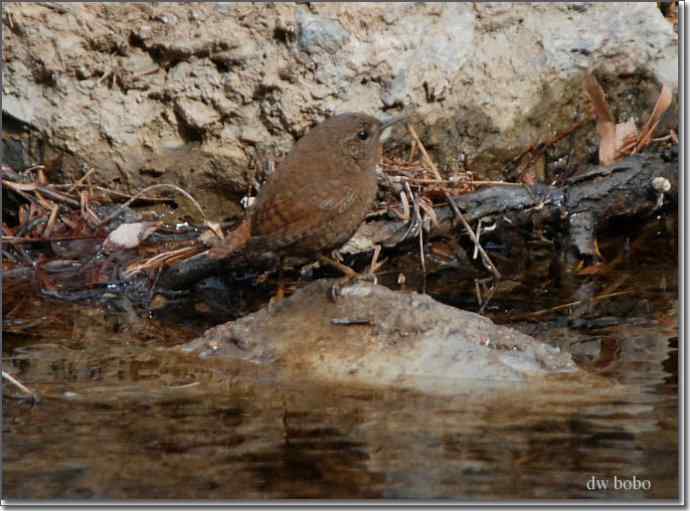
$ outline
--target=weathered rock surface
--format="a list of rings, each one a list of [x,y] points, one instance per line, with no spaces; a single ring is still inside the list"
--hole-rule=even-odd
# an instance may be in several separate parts
[[[588,113],[580,82],[585,68],[596,67],[618,120],[648,115],[663,80],[677,89],[677,36],[654,2],[617,4],[393,3],[332,3],[294,4],[207,3],[190,5],[159,3],[40,3],[5,3],[3,22],[4,57],[2,111],[39,131],[39,143],[27,143],[28,159],[36,162],[57,152],[66,152],[65,169],[71,179],[82,174],[81,161],[96,168],[95,179],[131,191],[162,180],[189,188],[214,216],[231,216],[240,210],[229,205],[228,197],[242,195],[253,181],[256,154],[272,156],[286,151],[312,124],[335,112],[362,111],[381,116],[383,110],[417,110],[415,121],[423,139],[443,165],[453,166],[463,159],[476,174],[501,174],[493,163],[551,137]],[[587,142],[595,138],[592,124],[582,142],[564,141],[553,156],[567,155],[570,165],[589,158]]]
[[[223,357],[274,367],[279,376],[287,380],[314,380],[347,384],[386,385],[429,392],[450,393],[473,388],[489,388],[524,384],[532,377],[576,370],[570,355],[509,328],[496,325],[485,317],[444,305],[423,294],[395,292],[378,285],[361,283],[342,289],[342,296],[334,303],[328,297],[332,280],[321,280],[307,286],[279,304],[232,322],[212,328],[200,338],[185,345],[182,350],[197,353],[202,357]],[[335,324],[339,320],[356,320],[367,324]]]

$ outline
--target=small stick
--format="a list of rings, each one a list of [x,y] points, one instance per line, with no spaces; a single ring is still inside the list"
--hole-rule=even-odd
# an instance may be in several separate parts
[[[469,224],[464,217],[453,200],[448,196],[447,198],[455,214],[461,221],[467,232],[482,256],[482,260],[485,266],[489,269],[496,279],[501,279],[502,276],[491,260],[488,255],[480,244]]]
[[[444,180],[430,179],[415,178],[399,175],[389,177],[393,178],[397,178],[416,184],[465,184],[465,182],[459,181]]]
[[[72,192],[77,188],[82,185],[82,184],[96,169],[93,167],[87,171],[84,176],[77,181],[77,182],[70,186],[71,187],[67,190],[67,194]]]
[[[43,238],[38,239],[36,238],[30,238],[11,236],[3,236],[0,240],[3,243],[13,244],[34,243],[41,243],[57,241],[64,241],[87,240],[103,239],[102,237],[96,236],[71,236],[67,237]]]
[[[408,130],[411,135],[418,146],[422,154],[425,161],[433,173],[435,177],[438,181],[443,181],[443,179],[432,160],[429,156],[425,148],[422,144],[416,132],[412,126],[408,122],[407,124]]]
[[[331,319],[330,323],[333,325],[341,326],[362,325],[366,325],[373,326],[373,322],[368,319],[340,319],[334,318],[336,319]]]
[[[173,386],[171,386],[165,387],[169,390],[178,390],[190,388],[200,385],[200,381],[197,381],[186,384],[184,384]]]
[[[401,203],[402,207],[402,220],[405,221],[409,221],[410,219],[410,212],[409,203],[405,191],[401,191],[400,194]]]
[[[556,306],[548,309],[544,309],[526,314],[521,315],[511,318],[512,320],[529,318],[543,315],[548,313],[575,306],[580,305],[587,302],[594,303],[613,297],[632,293],[632,290],[624,290],[601,295],[588,299],[579,300]]]
[[[24,173],[28,173],[36,171],[44,170],[46,166],[38,164],[40,165],[35,165],[28,168],[24,171],[23,170]]]
[[[201,214],[205,223],[207,220],[205,213],[199,204],[189,193],[177,186],[165,183],[153,185],[148,187],[135,195],[110,215],[98,223],[94,228],[98,228],[107,223],[116,217],[130,205],[135,200],[141,197],[145,193],[154,189],[166,188],[175,190],[183,195],[191,201]]]
[[[416,143],[414,140],[413,143],[411,145],[410,152],[408,160],[409,161],[411,162],[414,161],[414,157],[416,156],[416,152],[417,148]]]
[[[491,186],[498,186],[517,187],[521,187],[525,186],[521,183],[517,183],[498,181],[489,181],[478,180],[474,181],[468,181],[465,183],[478,186],[484,186],[482,185]]]
[[[87,186],[91,189],[96,190],[113,195],[129,199],[133,197],[132,195],[120,191],[114,190],[99,186],[94,186],[90,185],[90,178],[89,183],[85,183],[72,185],[66,184],[67,185],[56,184],[52,184],[50,188],[65,188],[73,186],[79,188]],[[156,197],[142,196],[138,199],[154,202],[174,202],[175,200],[171,198],[165,197]]]
[[[485,294],[479,310],[478,311],[479,314],[483,314],[486,307],[490,302],[496,290],[496,286],[492,282],[492,285],[487,292],[485,288]],[[486,286],[487,279],[479,279],[482,286]]]
[[[31,191],[37,193],[37,200],[39,196],[38,192],[54,200],[64,202],[74,207],[79,207],[79,202],[58,192],[52,190],[44,186],[37,185],[36,183],[17,183],[10,181],[3,181],[4,185],[26,198],[26,196],[23,192]],[[41,197],[40,198],[44,201],[41,205],[46,201]]]
[[[420,208],[418,202],[409,185],[406,181],[404,184],[405,189],[412,199],[415,223],[416,221],[419,226],[419,234],[418,232],[419,243],[420,261],[423,279],[423,292],[426,293],[426,268],[424,251],[423,228],[423,222],[421,218]],[[421,149],[423,146],[419,145]]]
[[[187,246],[182,248],[173,250],[158,254],[141,263],[134,264],[127,268],[123,275],[128,278],[141,271],[153,268],[171,261],[176,258],[194,254],[194,252],[199,248],[195,246]]]
[[[3,370],[2,371],[2,377],[6,379],[17,387],[23,392],[29,395],[36,402],[40,401],[38,394],[33,391],[24,385],[10,374]]]
[[[461,221],[466,230],[482,256],[482,260],[485,266],[489,269],[496,279],[500,279],[501,275],[477,239],[471,227],[462,214],[448,192],[444,189],[444,195],[449,202],[454,213]],[[435,175],[440,181],[442,178],[418,137],[413,127],[408,122],[407,126],[410,133],[419,146],[425,161]]]
[[[37,190],[46,196],[53,200],[64,202],[76,208],[80,208],[79,202],[58,192],[56,192],[45,187],[38,187]]]
[[[87,192],[83,191],[80,194],[81,203],[80,204],[80,209],[83,217],[94,229],[98,229],[99,218],[96,213],[92,211],[88,204],[89,200],[89,196]]]
[[[477,304],[481,307],[483,300],[480,286],[479,281],[479,279],[475,279],[474,283],[475,285],[475,297],[477,301]]]
[[[47,211],[51,211],[54,204],[43,197],[42,193],[38,191],[38,188],[34,193],[39,205],[45,209]]]
[[[480,239],[482,231],[482,220],[481,218],[477,221],[477,225],[475,235],[477,239],[478,242],[480,241]],[[479,244],[480,243],[476,243],[474,248],[472,260],[476,260],[478,253],[478,248]]]
[[[52,232],[55,226],[58,215],[59,209],[58,205],[54,204],[51,211],[48,221],[42,235],[43,238],[48,238]]]
[[[378,262],[378,258],[382,249],[381,245],[374,245],[374,252],[371,260],[369,273],[374,274],[383,264],[383,262],[379,264]]]
[[[48,180],[47,179],[44,171],[45,167],[40,165],[37,169],[37,179],[40,185],[42,186],[48,184]]]

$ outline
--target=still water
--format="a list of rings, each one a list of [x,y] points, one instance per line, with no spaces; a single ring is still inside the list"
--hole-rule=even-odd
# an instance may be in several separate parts
[[[138,318],[134,313],[45,300],[17,291],[5,304],[6,319],[19,318],[4,335],[3,366],[42,396],[38,404],[16,398],[15,390],[6,387],[3,402],[3,497],[11,499],[279,499],[296,498],[369,499],[449,499],[499,501],[509,499],[678,499],[678,349],[677,262],[674,244],[652,239],[648,247],[596,281],[599,294],[615,281],[631,292],[578,310],[578,305],[531,320],[510,321],[515,308],[534,311],[573,300],[571,290],[550,296],[539,285],[523,285],[505,297],[497,296],[487,315],[573,353],[585,376],[569,376],[506,391],[475,392],[443,397],[387,388],[349,388],[304,382],[277,382],[266,369],[224,361],[202,361],[173,349],[201,332],[201,326]],[[428,291],[447,303],[458,302],[447,287]]]

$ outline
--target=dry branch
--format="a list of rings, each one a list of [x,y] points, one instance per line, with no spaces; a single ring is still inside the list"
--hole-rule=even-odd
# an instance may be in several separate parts
[[[654,183],[657,178],[665,179],[670,187],[666,194],[675,200],[678,192],[678,159],[667,160],[656,154],[638,154],[606,167],[595,166],[589,172],[571,179],[562,187],[540,185],[514,187],[494,186],[451,198],[447,205],[435,207],[437,222],[425,236],[426,240],[444,236],[454,236],[464,233],[464,229],[458,233],[455,221],[458,217],[454,209],[460,212],[468,224],[484,219],[497,221],[497,230],[549,224],[556,230],[562,232],[566,239],[566,248],[573,257],[583,259],[595,257],[595,234],[616,217],[642,217],[655,213],[659,200],[659,189]],[[267,253],[260,254],[238,253],[219,261],[211,261],[205,252],[164,271],[159,280],[159,286],[178,289],[187,288],[195,282],[215,273],[226,273],[232,269],[248,268],[265,270],[272,268],[279,256]],[[355,235],[367,238],[370,246],[380,244],[386,248],[395,247],[411,239],[409,235],[411,221],[397,219],[375,220],[363,224]]]

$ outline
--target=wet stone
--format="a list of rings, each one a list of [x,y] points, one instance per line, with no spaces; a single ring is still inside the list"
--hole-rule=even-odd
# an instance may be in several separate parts
[[[360,283],[344,288],[335,304],[328,296],[334,281],[321,280],[295,292],[290,298],[245,317],[210,329],[201,337],[185,345],[183,351],[196,353],[203,358],[226,357],[274,367],[278,374],[287,380],[311,378],[315,380],[348,384],[383,385],[444,394],[475,388],[488,388],[528,384],[533,377],[577,371],[570,355],[512,329],[497,325],[483,316],[444,305],[426,295],[398,292],[374,284]]]

